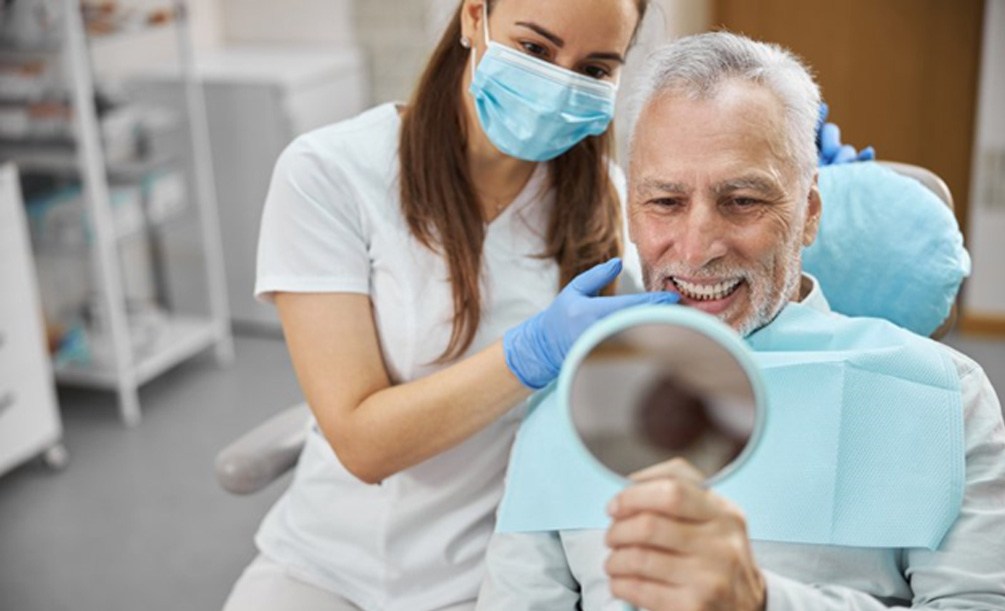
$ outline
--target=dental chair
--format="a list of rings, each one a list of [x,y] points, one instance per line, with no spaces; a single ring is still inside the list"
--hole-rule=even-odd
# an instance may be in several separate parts
[[[246,495],[262,489],[294,466],[305,441],[312,415],[305,402],[288,408],[259,425],[230,444],[217,455],[215,463],[216,478],[222,487],[233,494]],[[952,215],[953,203],[951,192],[943,180],[931,171],[914,165],[894,162],[877,162],[870,165],[891,170],[899,176],[912,179],[927,189],[926,195],[934,194],[951,212],[939,219],[959,233]],[[959,240],[958,254],[959,278],[953,276],[941,285],[952,293],[936,305],[942,323],[929,335],[936,339],[943,337],[953,326],[956,316],[956,307],[953,301],[964,276],[969,273],[969,260]],[[809,255],[826,258],[828,265],[838,262],[837,276],[832,281],[833,286],[848,286],[844,277],[851,271],[861,273],[861,265],[852,262],[849,250],[828,252],[825,243],[819,252],[812,253],[807,249],[806,271],[817,276],[830,298],[834,291],[827,291],[828,281],[811,263]],[[827,242],[828,196],[822,171],[821,188],[824,198],[824,213],[818,244]],[[867,306],[862,310],[854,305],[844,309],[835,305],[834,309],[849,315],[879,315]],[[901,264],[918,269],[925,264],[916,257],[904,256]],[[860,169],[841,170],[852,175],[866,171],[865,164],[851,164],[862,165]],[[867,283],[855,290],[864,293],[876,290]],[[911,325],[891,318],[893,322],[914,330]],[[853,270],[840,269],[847,259],[847,267],[857,267]],[[951,257],[955,251],[951,243],[947,251]],[[880,231],[873,240],[882,241],[883,237]],[[917,186],[907,180],[904,187]],[[916,301],[904,300],[913,305]],[[857,243],[853,250],[860,250]]]

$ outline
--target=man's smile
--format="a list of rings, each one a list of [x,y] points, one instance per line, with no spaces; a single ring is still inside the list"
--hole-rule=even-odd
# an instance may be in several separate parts
[[[737,298],[747,284],[743,277],[690,279],[672,275],[665,280],[665,289],[680,293],[681,298],[680,303],[703,311],[710,314],[717,315],[725,311]]]

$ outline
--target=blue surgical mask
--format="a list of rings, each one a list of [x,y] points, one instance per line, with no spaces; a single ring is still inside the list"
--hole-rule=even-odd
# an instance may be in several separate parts
[[[484,19],[487,49],[474,69],[469,91],[474,98],[479,121],[489,140],[502,152],[512,157],[535,162],[547,161],[559,156],[590,135],[599,135],[605,131],[613,118],[617,88],[614,84],[582,75],[530,56],[517,50],[489,40],[487,13]],[[472,66],[476,54],[472,50]]]

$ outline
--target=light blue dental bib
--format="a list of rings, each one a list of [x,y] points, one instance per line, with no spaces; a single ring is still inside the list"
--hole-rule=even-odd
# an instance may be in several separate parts
[[[763,377],[766,407],[762,435],[746,461],[712,485],[716,491],[741,506],[747,518],[749,535],[754,540],[849,546],[935,549],[958,515],[963,500],[965,447],[959,382],[953,361],[932,342],[879,319],[849,318],[790,303],[771,324],[747,338],[751,358]],[[510,462],[505,496],[498,512],[497,531],[508,532],[607,528],[606,503],[628,483],[605,469],[591,457],[576,436],[565,404],[574,365],[601,339],[634,323],[659,321],[659,310],[678,306],[635,308],[606,318],[589,330],[572,349],[558,381],[534,397],[517,439]]]

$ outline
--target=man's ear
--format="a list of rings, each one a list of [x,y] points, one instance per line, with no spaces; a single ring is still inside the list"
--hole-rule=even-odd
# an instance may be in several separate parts
[[[807,198],[806,214],[804,223],[802,243],[804,247],[810,246],[815,240],[819,230],[819,226],[822,212],[822,199],[818,185],[818,173],[815,171]]]

